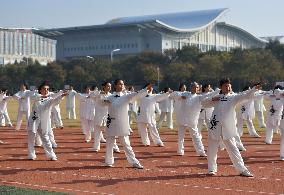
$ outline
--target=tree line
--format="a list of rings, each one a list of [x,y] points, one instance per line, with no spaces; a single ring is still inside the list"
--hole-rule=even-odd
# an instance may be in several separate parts
[[[246,85],[250,85],[256,82],[262,82],[265,88],[269,88],[273,87],[276,81],[284,81],[284,45],[277,41],[270,41],[265,48],[247,49],[244,50],[237,48],[229,52],[217,51],[200,52],[198,48],[186,46],[179,50],[167,50],[163,54],[150,52],[144,53],[134,56],[118,59],[112,63],[108,60],[101,58],[92,59],[86,58],[80,58],[67,61],[56,61],[43,66],[31,59],[25,59],[19,63],[10,64],[0,67],[0,87],[9,89],[12,94],[17,91],[20,84],[24,82],[30,85],[39,85],[41,81],[46,80],[56,89],[62,89],[64,84],[73,84],[75,89],[81,91],[85,85],[94,85],[98,86],[105,81],[112,81],[118,78],[122,78],[127,84],[131,85],[142,86],[146,83],[150,82],[159,86],[160,90],[167,86],[176,89],[180,83],[184,83],[188,84],[193,81],[204,83],[210,83],[216,87],[220,78],[225,77],[230,77],[233,82],[234,90],[239,91]]]

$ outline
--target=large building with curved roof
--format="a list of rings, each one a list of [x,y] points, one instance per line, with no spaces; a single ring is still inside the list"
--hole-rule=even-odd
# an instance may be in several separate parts
[[[252,48],[265,47],[266,41],[255,36],[241,28],[220,21],[223,15],[228,12],[228,8],[220,9],[196,11],[176,13],[153,15],[130,17],[115,18],[101,25],[83,26],[77,27],[36,30],[35,33],[53,39],[57,40],[56,54],[56,58],[61,60],[70,58],[90,56],[94,57],[99,56],[110,56],[115,50],[115,55],[132,55],[143,52],[163,52],[169,49],[180,49],[185,46],[197,46],[203,52],[211,50],[228,51],[237,47],[245,49]]]

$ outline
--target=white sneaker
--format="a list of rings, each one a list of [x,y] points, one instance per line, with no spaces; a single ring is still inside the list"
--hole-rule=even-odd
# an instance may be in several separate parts
[[[177,154],[179,156],[183,156],[184,155],[184,151],[178,151]]]
[[[114,167],[112,166],[114,165],[110,164],[105,163],[105,166],[108,167]]]
[[[35,160],[36,158],[36,156],[28,156],[28,160]]]
[[[101,143],[106,143],[106,139],[102,137],[100,140]]]
[[[243,171],[241,174],[240,172],[240,176],[247,177],[253,177],[253,173],[252,175],[248,170]]]
[[[199,154],[200,157],[207,157],[207,155],[204,151],[204,153]]]
[[[164,146],[163,142],[161,142],[157,144],[157,146],[161,147],[165,147]]]
[[[57,161],[57,157],[53,157],[48,160],[52,161]]]
[[[113,151],[116,153],[120,153],[120,149],[118,148],[113,148]]]
[[[282,155],[280,158],[281,161],[284,161],[284,157]]]
[[[132,166],[134,168],[141,169],[145,168],[139,163],[134,163]]]
[[[239,148],[238,146],[239,151],[246,151],[246,148],[244,146],[240,146]]]
[[[1,140],[0,139],[0,144],[4,144],[5,143]]]
[[[208,174],[209,175],[211,176],[216,175],[216,172],[214,171],[209,171]]]
[[[256,133],[256,134],[251,135],[251,137],[260,138],[261,136],[260,135]]]

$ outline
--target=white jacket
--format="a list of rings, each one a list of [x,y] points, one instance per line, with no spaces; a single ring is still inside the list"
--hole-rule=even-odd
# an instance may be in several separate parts
[[[72,89],[72,90],[69,91],[67,96],[66,97],[66,108],[75,108],[75,101],[76,93],[77,93],[76,91]]]
[[[136,93],[136,92],[129,94],[124,94],[121,92],[119,93],[115,92],[110,96],[106,98],[108,106],[108,112],[107,125],[106,132],[107,136],[125,136],[129,135],[129,131],[128,110],[129,102],[133,101],[147,95],[147,91],[148,90],[144,89]]]
[[[19,113],[20,111],[24,111],[25,113],[25,111],[30,112],[30,98],[33,94],[34,96],[34,91],[27,90],[21,91],[20,91],[13,96],[19,101],[19,105],[18,109]]]
[[[270,100],[271,102],[269,106],[269,109],[267,113],[267,122],[271,124],[276,126],[280,125],[280,121],[283,109],[283,107],[282,96],[280,94],[281,92],[277,93],[272,94],[274,95],[266,95],[263,97],[267,100]]]
[[[94,101],[95,105],[95,121],[94,119],[95,125],[100,126],[106,126],[106,122],[108,113],[108,105],[105,104],[101,101],[108,98],[111,94],[112,93],[107,93],[109,94],[101,94],[93,96],[91,97],[93,98],[95,97]]]
[[[162,94],[149,94],[139,99],[138,108],[137,119],[137,123],[147,123],[156,124],[155,115],[155,106],[156,102],[159,102],[169,97],[169,93],[166,93]]]
[[[50,131],[51,127],[51,110],[52,106],[59,103],[62,99],[61,95],[56,98],[49,97],[45,98],[41,98],[41,96],[39,95],[37,95],[32,98],[34,98],[34,102],[32,107],[32,111],[29,118],[28,123],[28,131],[32,131],[32,132],[36,133],[39,127],[43,130],[42,131],[46,133],[46,132]]]
[[[221,137],[225,140],[229,139],[238,135],[236,125],[236,115],[235,108],[237,104],[244,100],[249,99],[253,97],[256,90],[254,87],[253,89],[243,92],[239,94],[226,94],[228,95],[220,94],[216,96],[220,98],[219,101],[212,101],[212,98],[210,97],[202,101],[203,106],[206,107],[211,107],[213,106],[214,108],[208,129],[208,135],[212,138],[218,141]]]
[[[161,111],[162,112],[173,112],[173,100],[171,98],[167,98],[165,99],[159,103],[159,107]]]

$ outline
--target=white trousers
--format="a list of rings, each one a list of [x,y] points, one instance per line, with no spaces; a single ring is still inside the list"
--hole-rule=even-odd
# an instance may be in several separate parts
[[[129,123],[130,124],[134,123],[133,122],[133,118],[136,122],[137,117],[137,113],[133,111],[128,111]]]
[[[172,112],[161,112],[161,114],[159,120],[157,124],[157,128],[160,128],[161,127],[163,122],[166,116],[167,126],[168,128],[173,129],[173,125]]]
[[[97,125],[95,125],[94,128],[94,142],[93,149],[99,151],[100,149],[100,143],[101,139],[104,139],[102,131],[106,128],[105,127]]]
[[[75,107],[66,107],[66,114],[68,119],[76,119],[76,116]]]
[[[204,127],[205,125],[208,132],[208,127],[210,123],[210,120],[208,119],[198,119],[198,125],[197,126],[199,134],[202,140],[202,133],[203,125]]]
[[[266,135],[265,142],[269,144],[273,143],[272,142],[273,136],[273,132],[277,130],[279,127],[278,125],[274,125],[272,124],[268,121],[267,120],[266,129]]]
[[[85,135],[85,139],[86,141],[90,141],[91,139],[91,132],[94,132],[94,122],[93,120],[89,120],[82,118],[81,119],[81,123],[83,134]]]
[[[284,157],[284,127],[282,130],[280,127],[280,129],[281,133],[280,131],[281,136],[280,143],[280,157]]]
[[[143,145],[150,145],[150,140],[148,136],[148,132],[147,127],[149,127],[149,129],[150,135],[154,143],[154,144],[159,145],[157,144],[162,144],[162,142],[159,135],[158,131],[156,127],[156,124],[150,123],[141,123],[139,122],[137,123],[138,131],[139,132],[141,137],[141,141]]]
[[[248,129],[249,135],[252,136],[258,135],[253,124],[252,120],[247,118],[248,119],[239,118],[237,121],[237,127],[239,135],[240,136],[244,135],[243,134],[243,126],[244,120],[246,124]]]
[[[63,123],[62,121],[60,112],[56,112],[58,111],[54,112],[51,112],[51,115],[52,127],[63,127]]]
[[[192,139],[193,144],[197,154],[200,155],[205,153],[203,144],[202,142],[197,128],[194,128],[182,125],[178,125],[178,151],[176,151],[180,154],[183,154],[184,152],[184,139],[186,130],[188,129],[191,137]]]
[[[256,112],[256,117],[258,121],[258,123],[260,127],[263,126],[263,127],[267,125],[265,124],[264,120],[264,116],[262,111],[256,111],[255,114]]]
[[[231,160],[235,169],[236,169],[238,173],[240,173],[246,170],[248,170],[247,169],[244,164],[242,157],[236,144],[235,138],[232,137],[232,138],[225,140],[223,140],[223,142]],[[207,154],[208,164],[208,170],[211,171],[217,172],[217,156],[218,148],[220,141],[221,140],[218,140],[212,139],[209,135],[208,140],[208,150]]]
[[[49,138],[48,132],[44,132],[39,128],[37,131],[37,133],[40,137],[42,141],[43,147],[46,155],[48,159],[55,158],[56,158],[56,156],[53,150],[52,145]],[[31,159],[36,158],[35,147],[35,141],[36,133],[31,132],[33,131],[28,131],[28,158]]]
[[[120,142],[123,146],[126,157],[128,162],[132,165],[140,162],[135,157],[135,155],[130,144],[129,136],[119,136],[118,138]],[[115,136],[108,136],[106,139],[106,148],[105,163],[108,165],[112,165],[114,164],[113,149],[115,141]]]
[[[11,126],[12,126],[12,125],[8,112],[3,112],[3,114],[0,114],[1,121],[1,125],[4,126],[7,124]]]
[[[18,111],[17,120],[16,124],[16,128],[14,129],[19,130],[20,130],[21,125],[23,116],[25,115],[26,117],[26,123],[27,123],[30,113],[27,111]]]

